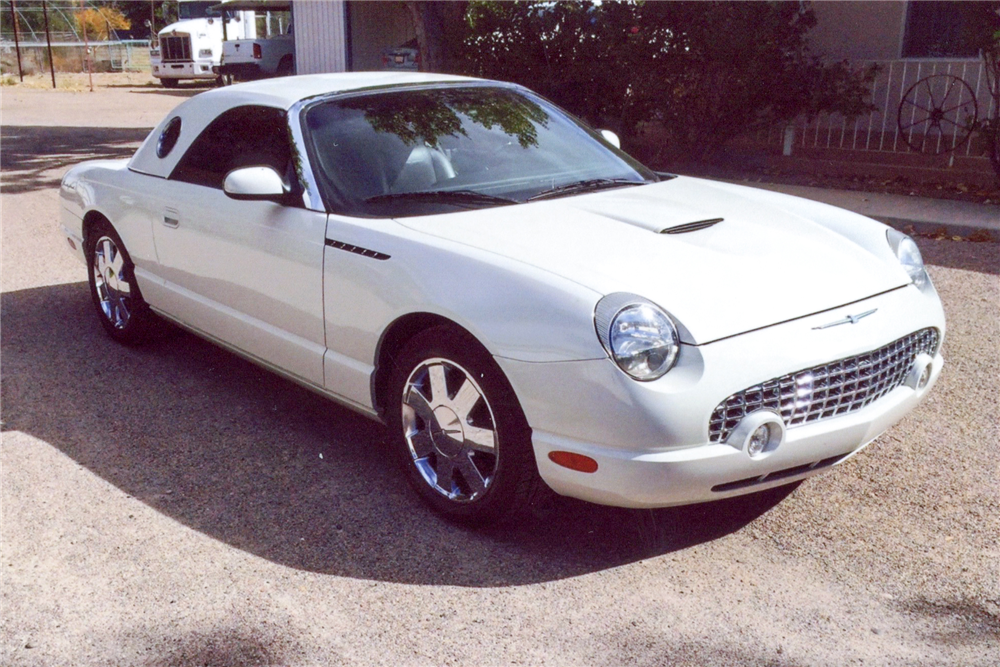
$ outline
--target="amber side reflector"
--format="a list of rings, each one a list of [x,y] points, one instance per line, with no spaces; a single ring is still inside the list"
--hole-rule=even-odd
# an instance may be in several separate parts
[[[553,451],[548,454],[548,458],[555,463],[561,466],[577,471],[587,473],[595,473],[598,469],[598,463],[592,458],[579,454],[563,451]]]

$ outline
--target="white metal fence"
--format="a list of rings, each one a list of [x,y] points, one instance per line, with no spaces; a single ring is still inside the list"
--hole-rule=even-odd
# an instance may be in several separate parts
[[[970,133],[972,100],[979,120],[996,117],[1000,112],[990,89],[990,78],[982,60],[934,60],[885,60],[858,63],[859,67],[877,65],[879,70],[872,84],[870,101],[875,108],[869,113],[849,119],[840,114],[824,113],[812,118],[800,117],[789,127],[772,128],[757,139],[784,147],[786,154],[798,148],[824,148],[874,152],[917,153],[911,145],[926,141],[926,152],[980,158],[983,148]],[[939,106],[939,121],[934,128],[928,111]],[[952,100],[944,107],[939,103],[946,98]],[[917,86],[926,77],[933,77]]]

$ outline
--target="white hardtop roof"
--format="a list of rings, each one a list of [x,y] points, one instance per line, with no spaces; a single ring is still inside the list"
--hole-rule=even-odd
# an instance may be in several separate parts
[[[267,79],[213,89],[197,95],[179,105],[151,132],[130,161],[129,168],[135,171],[166,178],[194,140],[209,123],[226,110],[243,105],[261,105],[288,110],[299,101],[324,95],[397,86],[439,83],[486,82],[481,79],[441,74],[385,71],[321,74]],[[156,155],[157,142],[167,122],[176,117],[181,118],[181,132],[175,147],[162,159]]]
[[[287,109],[301,100],[321,95],[388,86],[442,82],[483,81],[473,78],[442,74],[386,71],[373,71],[308,75],[265,79],[211,90],[197,97],[234,96],[252,97],[259,104]]]

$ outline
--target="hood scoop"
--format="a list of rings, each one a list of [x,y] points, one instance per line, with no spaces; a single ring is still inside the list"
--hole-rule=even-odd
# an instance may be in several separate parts
[[[689,205],[685,202],[667,199],[661,196],[654,196],[645,188],[636,188],[598,194],[601,196],[583,197],[572,203],[575,208],[658,234],[678,234],[695,231],[709,227],[722,221],[722,217],[711,217],[720,212]]]
[[[659,233],[664,234],[679,234],[691,232],[711,227],[718,223],[722,222],[725,218],[714,218],[704,220],[686,223],[661,229]]]

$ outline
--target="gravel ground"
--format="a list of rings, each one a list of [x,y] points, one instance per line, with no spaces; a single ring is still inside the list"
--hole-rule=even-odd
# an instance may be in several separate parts
[[[127,155],[179,97],[149,88],[110,88],[93,94],[5,89],[2,101],[2,444],[0,448],[0,665],[244,665],[248,664],[561,665],[996,665],[1000,660],[1000,470],[1000,244],[919,240],[948,314],[945,373],[924,405],[859,455],[828,474],[780,491],[711,504],[652,511],[625,511],[560,499],[516,531],[476,532],[457,528],[428,513],[388,465],[382,428],[182,332],[143,348],[119,348],[103,335],[89,305],[84,267],[71,258],[57,232],[58,201],[54,187],[67,165],[88,157]]]

